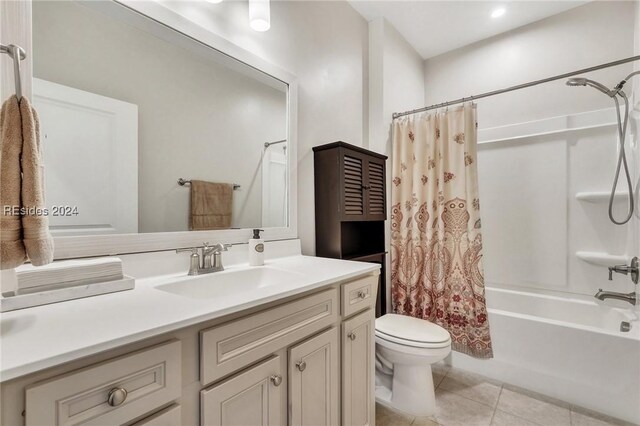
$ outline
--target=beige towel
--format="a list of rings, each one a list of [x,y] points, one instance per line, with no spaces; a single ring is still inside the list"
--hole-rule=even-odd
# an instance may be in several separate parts
[[[22,216],[23,238],[27,255],[34,266],[40,266],[53,262],[53,240],[49,232],[48,220],[47,215],[42,213],[46,207],[44,197],[44,166],[41,149],[38,117],[27,98],[23,97],[20,102],[20,109],[22,120],[22,133],[23,143],[21,163],[22,173],[22,206],[27,209],[27,214]]]
[[[190,216],[190,230],[197,230],[228,229],[231,227],[232,210],[233,188],[232,184],[206,182],[204,181],[192,180],[190,194],[191,199]]]
[[[0,210],[0,269],[7,269],[14,268],[22,264],[26,259],[26,254],[23,242],[21,218],[18,210],[21,206],[21,174],[20,159],[22,151],[22,145],[21,118],[19,104],[16,96],[11,96],[2,106],[0,113],[0,141],[1,145],[0,154]]]

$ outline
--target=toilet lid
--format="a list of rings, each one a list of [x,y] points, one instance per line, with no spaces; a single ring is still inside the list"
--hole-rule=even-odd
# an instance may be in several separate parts
[[[375,328],[377,333],[381,333],[390,337],[410,342],[425,343],[443,343],[450,340],[450,333],[438,325],[422,319],[396,314],[387,314],[375,320]]]

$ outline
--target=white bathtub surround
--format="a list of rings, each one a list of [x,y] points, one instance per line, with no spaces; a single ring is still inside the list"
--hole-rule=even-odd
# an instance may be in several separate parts
[[[393,310],[398,313],[428,320],[445,328],[451,334],[452,349],[479,358],[491,358],[492,349],[484,295],[484,276],[477,166],[477,122],[475,105],[470,103],[442,112],[430,113],[396,119],[393,124],[391,247],[392,290]]]
[[[637,381],[640,376],[640,323],[637,313],[627,308],[614,308],[588,297],[547,294],[487,287],[486,291],[494,348],[494,358],[490,360],[478,360],[453,352],[451,362],[454,367],[479,373],[492,379],[531,390],[575,405],[634,423],[640,423],[640,388]],[[631,322],[631,330],[625,333],[619,331],[621,321]]]
[[[136,262],[130,258],[136,255],[122,256],[126,271],[138,271],[135,290],[26,309],[3,314],[0,323],[2,331],[2,357],[0,376],[2,382],[49,367],[181,328],[318,288],[328,284],[376,271],[380,266],[373,264],[302,256],[298,239],[285,242],[267,243],[265,266],[250,268],[246,262],[246,244],[236,247],[224,255],[226,271],[192,277],[186,276],[189,265],[188,257],[171,253],[148,253],[141,256],[151,262]],[[216,285],[216,293],[202,297],[176,294],[164,286],[180,281],[190,288],[204,288],[209,280]],[[258,270],[269,276],[273,274],[287,274],[287,280],[266,280],[263,286],[247,286],[254,281],[247,279],[226,279],[232,275],[242,277]],[[161,268],[156,267],[172,257],[176,259]],[[156,270],[160,274],[149,278],[150,271]],[[179,268],[179,272],[167,272]]]

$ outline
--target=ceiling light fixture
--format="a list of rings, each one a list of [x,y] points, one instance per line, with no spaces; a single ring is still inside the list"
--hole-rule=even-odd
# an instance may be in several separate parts
[[[218,4],[222,2],[224,0],[206,0],[210,3],[214,4]]]
[[[257,31],[262,32],[269,30],[270,26],[270,0],[249,0],[249,14],[250,26],[253,30]]]
[[[506,9],[503,7],[498,7],[491,12],[491,17],[493,18],[497,18],[502,16],[506,13]]]

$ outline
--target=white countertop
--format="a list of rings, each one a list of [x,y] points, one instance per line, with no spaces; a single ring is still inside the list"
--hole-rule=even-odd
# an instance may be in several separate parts
[[[187,277],[186,272],[137,280],[135,290],[120,292],[36,307],[1,314],[0,323],[0,381],[5,381],[86,356],[233,313],[378,270],[380,265],[297,255],[266,261],[265,265],[297,273],[301,278],[249,291],[242,291],[242,283],[238,282],[239,291],[216,298],[203,299],[191,298],[156,289],[160,285],[182,279],[206,280],[205,276]],[[248,268],[248,265],[236,265],[227,268],[222,274]]]

